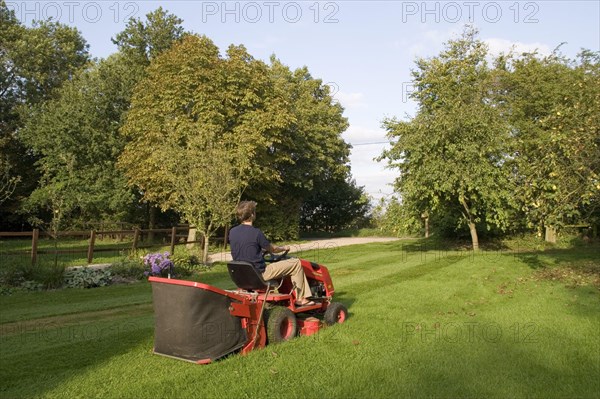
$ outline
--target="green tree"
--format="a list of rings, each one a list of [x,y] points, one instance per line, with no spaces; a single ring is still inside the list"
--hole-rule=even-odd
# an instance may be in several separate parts
[[[87,69],[75,76],[55,93],[57,97],[33,106],[30,117],[21,135],[38,158],[37,167],[41,174],[40,184],[24,204],[29,214],[41,224],[44,214],[51,215],[53,225],[60,223],[82,226],[100,219],[107,221],[121,221],[132,214],[137,204],[136,193],[126,187],[126,180],[122,172],[115,168],[115,163],[125,144],[125,139],[118,132],[130,104],[133,88],[144,75],[144,71],[150,59],[178,39],[181,27],[176,24],[182,22],[160,9],[147,15],[148,21],[132,20],[124,32],[118,35],[122,40],[119,45],[120,52],[96,63],[90,63]],[[143,44],[153,49],[151,54],[143,58],[135,58],[128,43],[138,34],[138,30],[143,32]]]
[[[348,128],[348,121],[343,115],[343,107],[332,99],[328,86],[323,84],[322,80],[313,78],[306,67],[300,68],[293,71],[273,56],[269,70],[269,75],[272,82],[272,96],[277,99],[274,103],[273,108],[281,121],[278,127],[268,132],[271,143],[266,149],[266,153],[257,161],[269,169],[270,173],[276,177],[275,181],[258,181],[250,187],[245,195],[260,202],[258,220],[266,234],[274,240],[294,238],[298,236],[302,204],[317,188],[318,183],[327,180],[344,180],[349,172],[349,157],[350,147],[340,136]]]
[[[4,202],[0,211],[4,223],[17,222],[16,212],[19,208],[21,199],[26,198],[37,185],[38,176],[33,166],[35,159],[27,147],[23,144],[19,135],[19,130],[24,124],[30,108],[56,96],[57,89],[87,63],[89,59],[88,46],[77,30],[55,22],[43,21],[34,23],[32,27],[27,27],[20,23],[4,1],[0,0],[0,115],[0,158],[5,165],[4,173],[12,184],[19,180],[19,185],[10,188],[15,191],[13,197]]]
[[[204,261],[207,260],[208,240],[215,231],[229,221],[243,190],[253,181],[267,181],[275,179],[266,166],[253,162],[268,146],[266,132],[277,126],[277,115],[269,111],[269,105],[266,101],[269,83],[266,64],[253,59],[242,47],[229,47],[226,58],[219,57],[219,50],[208,38],[189,35],[164,54],[153,59],[147,71],[147,75],[136,88],[130,111],[122,130],[128,141],[119,163],[131,183],[143,192],[144,199],[156,202],[163,210],[172,209],[178,212],[184,220],[197,228],[205,237]]]
[[[349,175],[346,179],[329,179],[315,183],[315,187],[304,201],[302,207],[300,226],[303,231],[326,232],[333,232],[347,229],[362,228],[368,224],[368,214],[370,210],[370,201],[363,187],[358,187]]]
[[[396,187],[401,195],[404,204],[413,203],[412,208],[421,213],[427,211],[435,212],[444,209],[461,211],[463,223],[469,227],[473,249],[477,250],[479,246],[477,222],[485,222],[491,225],[504,226],[508,224],[507,204],[512,190],[504,167],[506,159],[504,144],[508,138],[508,129],[499,111],[491,101],[495,84],[486,61],[487,51],[485,44],[476,38],[477,32],[473,29],[467,29],[460,38],[448,42],[444,51],[430,59],[417,59],[417,69],[412,72],[416,90],[411,96],[418,104],[418,111],[415,117],[407,121],[388,119],[383,123],[393,144],[391,149],[383,153],[381,159],[387,159],[389,166],[398,170],[400,175],[396,180]]]
[[[25,209],[32,215],[43,214],[44,209],[51,212],[54,225],[58,222],[81,226],[87,222],[100,220],[117,221],[122,219],[133,202],[133,194],[126,186],[126,179],[115,167],[116,158],[124,146],[124,139],[118,132],[122,116],[129,106],[129,94],[136,81],[123,57],[117,54],[90,67],[76,76],[61,88],[59,97],[45,102],[34,108],[26,125],[19,134],[38,157],[36,165],[41,174],[40,184],[25,203]]]
[[[529,227],[545,228],[547,240],[555,240],[555,230],[569,223],[597,223],[599,167],[600,154],[598,144],[599,131],[600,81],[598,53],[583,52],[579,61],[572,61],[560,55],[557,49],[553,54],[543,57],[535,53],[518,55],[512,54],[500,57],[497,62],[497,75],[502,88],[498,103],[504,108],[503,114],[511,123],[511,164],[515,181],[515,194]]]
[[[407,236],[418,235],[422,233],[423,225],[423,218],[407,207],[397,197],[393,196],[390,199],[382,198],[373,210],[373,221],[375,225],[381,232],[398,237]]]
[[[131,68],[135,73],[139,82],[145,75],[145,70],[153,58],[170,48],[174,43],[182,38],[186,33],[182,25],[183,20],[160,7],[146,15],[144,20],[138,18],[129,20],[125,29],[113,38],[112,42],[118,46],[119,51],[130,64]],[[146,218],[148,228],[153,229],[157,222],[159,210],[155,203],[146,201]],[[195,240],[195,230],[190,239]],[[149,236],[150,241],[153,236],[151,232]]]
[[[170,48],[174,42],[181,39],[185,34],[182,24],[183,20],[165,10],[161,6],[154,11],[146,14],[146,20],[136,19],[130,19],[127,24],[126,28],[112,39],[112,42],[118,46],[120,52],[124,54],[134,65],[144,67],[148,65],[152,59]]]

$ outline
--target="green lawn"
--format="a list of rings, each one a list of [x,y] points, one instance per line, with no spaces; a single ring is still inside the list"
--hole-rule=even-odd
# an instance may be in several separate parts
[[[40,239],[38,245],[38,264],[43,265],[53,264],[56,257],[60,264],[67,266],[79,266],[87,264],[88,239],[63,238],[56,240],[45,238]],[[30,263],[31,239],[2,239],[0,242],[0,254],[3,264]],[[106,239],[96,241],[95,246],[97,250],[105,249],[106,251],[95,251],[94,256],[93,263],[110,263],[124,257],[130,252],[132,244],[126,241],[121,242],[117,240]],[[57,255],[47,252],[52,252],[56,249],[63,251],[78,251],[73,253],[61,253]],[[5,253],[11,253],[7,256]]]
[[[419,242],[399,242],[358,245],[303,255],[328,265],[335,283],[337,300],[347,304],[351,317],[343,324],[330,327],[311,337],[302,337],[243,356],[234,355],[204,367],[153,355],[153,321],[150,284],[142,283],[85,290],[21,293],[0,297],[0,398],[45,397],[178,398],[182,397],[349,398],[393,397],[488,398],[598,398],[600,388],[600,293],[599,289],[600,255],[597,246],[529,253],[522,250],[473,253],[448,250],[424,250]],[[223,264],[202,275],[201,280],[227,289],[232,287]]]

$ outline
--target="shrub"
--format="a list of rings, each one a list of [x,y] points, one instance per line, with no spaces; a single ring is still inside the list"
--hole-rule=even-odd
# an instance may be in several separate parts
[[[206,270],[210,267],[202,263],[201,259],[195,255],[174,255],[172,258],[177,275],[180,277],[184,277],[189,276],[202,270]]]
[[[67,288],[90,288],[110,285],[112,281],[112,274],[110,270],[106,269],[94,269],[86,267],[77,269],[73,269],[66,272],[64,281]]]
[[[11,287],[31,291],[46,289],[58,288],[62,286],[64,273],[64,265],[51,262],[41,262],[37,265],[32,265],[29,260],[24,261],[19,259],[9,261],[0,268],[0,286],[5,287]]]
[[[135,279],[140,280],[145,277],[145,266],[138,260],[124,259],[120,261],[115,263],[110,266],[110,270],[114,276],[119,276],[126,279]]]

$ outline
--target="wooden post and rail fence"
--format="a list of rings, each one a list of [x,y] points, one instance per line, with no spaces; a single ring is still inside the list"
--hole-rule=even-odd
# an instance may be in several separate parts
[[[64,254],[87,254],[87,264],[93,264],[94,254],[100,252],[111,252],[129,250],[135,252],[140,249],[155,247],[160,244],[153,242],[143,243],[142,237],[145,233],[148,236],[158,233],[168,234],[170,245],[170,253],[174,254],[176,245],[198,244],[203,245],[204,241],[203,239],[188,241],[188,231],[194,227],[174,227],[164,229],[142,229],[136,228],[132,230],[116,230],[98,231],[94,230],[86,231],[78,231],[58,232],[55,234],[51,232],[42,232],[38,229],[26,232],[0,232],[0,238],[5,237],[10,238],[31,237],[31,251],[8,251],[2,252],[2,255],[8,256],[13,255],[30,256],[32,265],[36,265],[39,254],[51,254],[55,255]],[[40,237],[49,237],[55,239],[62,237],[87,237],[88,243],[87,249],[39,249]],[[117,237],[119,241],[123,241],[125,236],[132,236],[132,241],[131,246],[124,246],[96,247],[96,240],[98,236],[102,237],[106,236]],[[225,245],[227,241],[227,229],[225,229],[225,236],[221,239]]]

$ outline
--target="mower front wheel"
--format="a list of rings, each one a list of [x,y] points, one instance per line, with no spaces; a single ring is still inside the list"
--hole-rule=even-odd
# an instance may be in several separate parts
[[[288,308],[280,306],[276,306],[269,311],[267,321],[267,338],[270,343],[276,343],[286,341],[296,336],[297,334],[297,322],[295,314]]]
[[[327,325],[332,325],[338,323],[343,323],[348,316],[348,312],[346,306],[341,303],[337,302],[331,302],[327,308],[324,314],[324,320]]]

